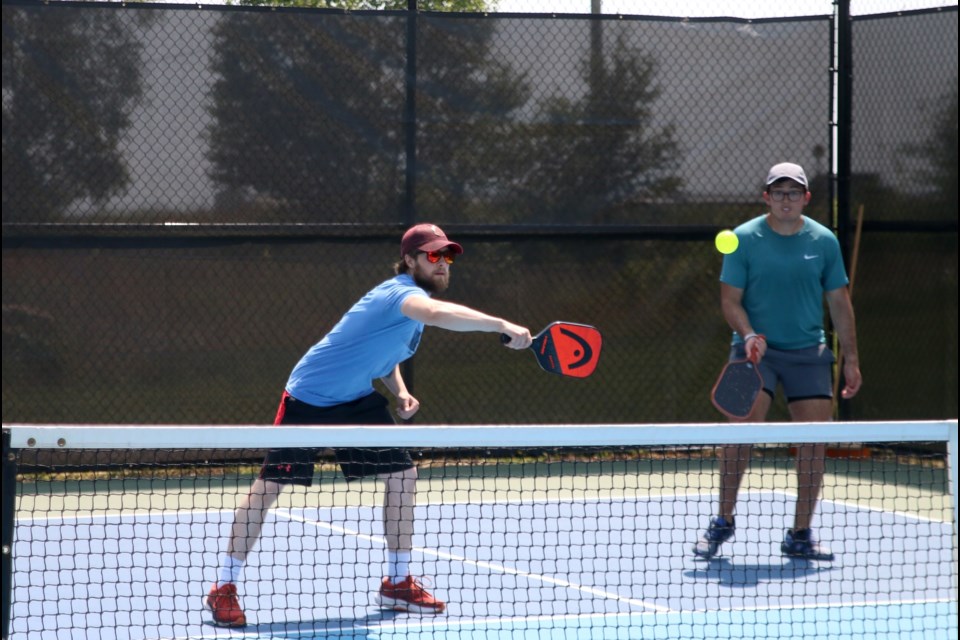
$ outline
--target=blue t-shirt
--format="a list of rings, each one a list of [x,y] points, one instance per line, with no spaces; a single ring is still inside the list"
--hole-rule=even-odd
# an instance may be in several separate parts
[[[370,291],[349,310],[326,336],[307,351],[292,371],[285,389],[294,398],[315,406],[331,406],[359,399],[373,392],[373,381],[391,374],[396,365],[412,356],[418,348],[424,325],[403,315],[401,309],[402,302],[410,295],[428,296],[426,291],[416,285],[410,275],[402,274],[384,282]]]
[[[838,240],[831,229],[803,215],[803,226],[798,233],[786,236],[777,233],[766,223],[766,214],[738,226],[734,231],[740,241],[737,250],[724,256],[720,282],[744,290],[742,302],[754,331],[765,336],[769,346],[783,351],[812,347],[825,342],[823,293],[845,286],[848,282]],[[733,343],[743,342],[741,337],[734,332]]]

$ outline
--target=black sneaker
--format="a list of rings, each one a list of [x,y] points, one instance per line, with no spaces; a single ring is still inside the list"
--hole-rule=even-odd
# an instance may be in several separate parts
[[[820,546],[814,539],[810,529],[800,529],[798,530],[788,530],[781,546],[781,550],[784,555],[791,557],[813,560],[819,560],[830,561],[834,559],[834,554],[830,549]]]
[[[708,560],[714,557],[717,553],[721,544],[729,539],[733,536],[735,528],[735,524],[732,518],[729,522],[721,516],[717,516],[711,519],[709,527],[704,533],[702,537],[693,547],[693,553],[699,558]]]

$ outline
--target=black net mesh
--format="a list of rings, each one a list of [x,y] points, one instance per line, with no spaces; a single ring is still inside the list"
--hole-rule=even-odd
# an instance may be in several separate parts
[[[595,435],[580,446],[543,444],[574,438],[557,427],[531,436],[530,445],[517,445],[524,428],[491,427],[453,445],[409,448],[417,472],[415,508],[395,513],[413,529],[409,543],[391,543],[391,486],[372,478],[346,482],[329,450],[318,450],[306,472],[313,486],[286,488],[268,513],[242,568],[232,575],[225,554],[247,536],[266,485],[254,484],[265,449],[277,443],[277,430],[299,436],[298,446],[323,446],[325,426],[305,435],[307,429],[207,427],[195,449],[151,444],[184,442],[177,428],[115,430],[113,444],[98,436],[101,449],[83,445],[84,427],[54,429],[64,444],[4,450],[4,474],[9,477],[10,536],[12,639],[43,637],[152,638],[202,638],[231,633],[252,637],[518,638],[523,637],[680,637],[721,621],[730,636],[749,638],[893,638],[905,628],[925,637],[949,638],[957,634],[955,548],[945,442],[834,443],[827,445],[823,489],[810,535],[793,533],[801,483],[794,469],[807,446],[786,444],[791,426],[766,426],[761,436],[778,441],[735,454],[750,457],[736,504],[735,535],[718,543],[712,558],[698,557],[699,539],[718,510],[719,448],[711,445],[599,445]],[[411,548],[409,570],[432,596],[405,600],[381,582],[392,570],[387,548]],[[882,425],[862,424],[861,436],[878,438]],[[369,446],[370,434],[357,432],[353,442]],[[338,448],[341,460],[357,453],[354,448]],[[234,441],[250,448],[212,449]],[[244,628],[213,629],[214,621]],[[732,425],[723,436],[743,438]],[[700,431],[719,438],[716,425]]]

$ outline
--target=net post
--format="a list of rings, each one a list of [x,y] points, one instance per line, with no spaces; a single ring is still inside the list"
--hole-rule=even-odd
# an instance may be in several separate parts
[[[12,584],[14,519],[15,513],[17,461],[17,457],[11,446],[11,432],[7,429],[3,429],[2,434],[2,495],[2,557],[0,561],[2,573],[2,638],[9,638],[12,600]]]
[[[960,526],[958,526],[958,501],[957,497],[958,479],[957,465],[958,459],[958,424],[955,419],[951,424],[947,423],[949,434],[947,461],[949,468],[950,488],[953,510],[953,572],[954,590],[956,591],[960,582],[960,560],[958,560],[958,540],[960,540]]]

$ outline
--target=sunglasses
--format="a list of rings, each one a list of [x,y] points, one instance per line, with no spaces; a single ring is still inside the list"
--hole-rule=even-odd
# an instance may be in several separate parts
[[[429,251],[431,252],[420,252],[425,255],[428,262],[432,264],[435,264],[439,262],[441,258],[449,265],[454,263],[455,259],[455,253],[449,252]]]

